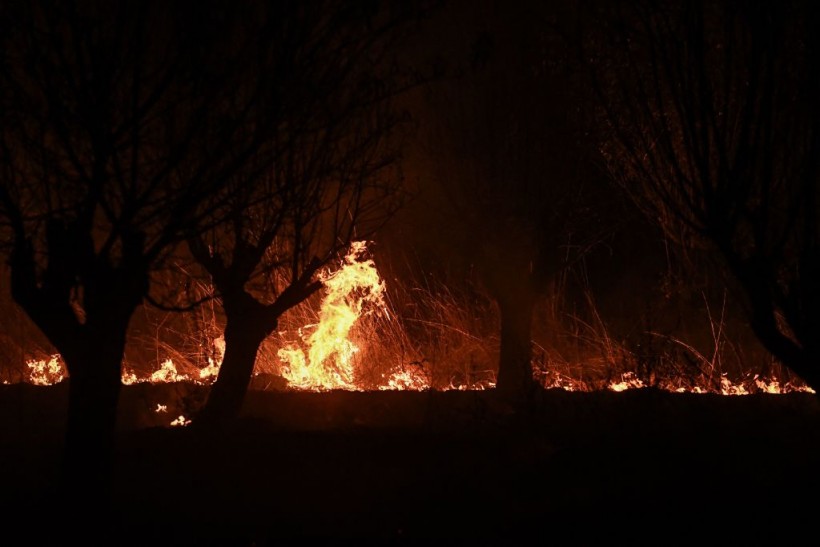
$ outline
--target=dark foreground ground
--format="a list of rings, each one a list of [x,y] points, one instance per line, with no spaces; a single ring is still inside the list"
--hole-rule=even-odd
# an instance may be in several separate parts
[[[442,543],[456,545],[471,543],[507,545],[674,545],[816,545],[820,520],[820,401],[808,394],[726,397],[641,390],[589,393],[545,392],[532,413],[513,413],[490,392],[407,393],[339,393],[251,392],[243,419],[220,432],[165,426],[179,413],[193,409],[204,398],[206,388],[187,385],[127,386],[123,398],[114,496],[108,515],[88,514],[90,529],[103,518],[116,530],[111,545],[225,545]],[[0,385],[1,492],[0,545],[30,545],[60,538],[59,516],[65,509],[52,497],[61,440],[65,385],[44,388]],[[157,402],[168,405],[167,413],[154,413]]]

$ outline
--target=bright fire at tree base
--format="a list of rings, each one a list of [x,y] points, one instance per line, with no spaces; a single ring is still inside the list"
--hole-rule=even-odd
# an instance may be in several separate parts
[[[274,360],[279,366],[274,373],[285,380],[289,389],[317,391],[338,390],[358,391],[387,390],[469,390],[493,388],[495,384],[492,372],[479,381],[434,386],[431,381],[431,373],[424,362],[403,363],[374,370],[365,366],[363,346],[372,346],[379,343],[379,336],[373,336],[371,332],[400,330],[394,311],[387,305],[386,294],[387,288],[368,252],[366,241],[353,243],[348,254],[337,267],[321,271],[318,276],[324,287],[315,322],[305,324],[295,330],[276,333],[279,344]],[[717,393],[724,395],[744,395],[755,393],[814,392],[804,384],[753,375],[740,381],[731,381],[725,373],[718,374],[703,385],[685,386],[674,378],[654,382],[651,386],[674,392]],[[211,341],[213,352],[207,356],[207,365],[181,373],[173,359],[165,358],[156,371],[141,377],[126,367],[122,376],[123,384],[186,382],[208,385],[217,377],[225,349],[224,339],[219,337]],[[46,359],[31,359],[26,362],[28,383],[44,386],[58,383],[66,378],[66,371],[59,355],[55,354]],[[595,389],[587,383],[553,371],[540,369],[537,363],[533,363],[536,379],[544,388],[574,391],[591,391]],[[647,383],[632,372],[624,372],[604,385],[604,389],[619,391],[649,387]],[[173,420],[172,425],[184,425],[188,423],[183,415]]]

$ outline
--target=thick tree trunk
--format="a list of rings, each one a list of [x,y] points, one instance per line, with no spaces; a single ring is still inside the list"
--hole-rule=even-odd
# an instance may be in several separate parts
[[[768,351],[784,365],[798,376],[820,396],[820,357],[818,353],[815,340],[810,340],[806,342],[802,340],[796,341],[782,333],[774,317],[771,304],[752,295],[751,299],[753,308],[752,327],[757,337]]]
[[[236,418],[240,413],[252,376],[259,347],[272,329],[266,329],[261,326],[256,313],[228,313],[224,335],[226,352],[218,376],[212,387],[207,400],[196,421],[197,425],[217,425]]]
[[[104,504],[109,491],[114,453],[114,443],[118,404],[121,387],[121,364],[124,346],[109,340],[96,341],[95,347],[78,340],[76,348],[60,348],[70,372],[68,410],[62,476],[64,490],[72,496],[82,491],[92,503],[100,502]]]
[[[81,534],[103,529],[99,522],[88,523],[90,517],[99,520],[111,514],[111,493],[117,413],[121,386],[121,367],[130,318],[149,287],[147,269],[129,253],[139,247],[139,238],[124,242],[124,267],[115,269],[87,257],[94,256],[91,236],[84,239],[81,232],[73,232],[57,222],[49,225],[49,263],[40,286],[36,281],[33,248],[27,241],[17,241],[11,262],[13,297],[48,338],[62,357],[68,369],[69,394],[65,440],[59,488],[69,532]],[[83,314],[79,315],[72,306],[71,287],[76,287],[80,275],[82,271]],[[85,258],[84,268],[78,267],[77,256]]]
[[[113,523],[117,517],[113,494],[116,429],[118,406],[121,389],[121,364],[124,351],[127,322],[123,325],[114,321],[108,323],[104,329],[88,328],[83,335],[69,342],[65,339],[58,348],[69,370],[69,391],[66,428],[58,495],[63,510],[60,528],[63,539],[70,543],[78,541],[105,544],[110,544],[112,540]]]
[[[802,348],[786,337],[777,329],[766,326],[755,326],[754,330],[758,338],[767,350],[784,365],[798,376],[820,396],[820,355],[808,348]]]
[[[768,351],[786,367],[796,374],[820,396],[820,345],[817,341],[820,334],[820,328],[813,315],[801,316],[807,310],[815,310],[817,299],[814,295],[820,294],[820,286],[816,280],[816,276],[809,267],[801,274],[807,276],[807,281],[803,281],[803,290],[800,294],[802,299],[801,304],[785,310],[785,322],[796,331],[789,335],[783,332],[778,324],[777,311],[774,303],[779,300],[773,287],[777,287],[777,282],[773,275],[775,268],[765,259],[740,259],[727,244],[720,246],[732,272],[740,282],[748,298],[751,314],[751,326],[758,339]]]
[[[276,231],[266,233],[267,240],[252,243],[245,239],[241,228],[235,235],[231,261],[228,266],[219,254],[214,255],[203,237],[192,237],[188,242],[191,252],[210,274],[214,284],[220,295],[226,318],[226,326],[224,334],[225,354],[216,380],[212,387],[205,405],[194,420],[196,425],[214,426],[232,420],[239,415],[250,383],[259,347],[266,337],[276,329],[279,317],[287,310],[303,301],[322,286],[319,281],[310,281],[322,263],[315,258],[302,271],[277,297],[275,303],[263,304],[248,292],[245,287],[262,261],[266,250],[273,241]]]
[[[532,397],[536,384],[533,378],[531,362],[531,327],[533,308],[533,298],[525,293],[498,298],[501,316],[500,355],[496,389],[504,397],[516,402],[526,402]]]

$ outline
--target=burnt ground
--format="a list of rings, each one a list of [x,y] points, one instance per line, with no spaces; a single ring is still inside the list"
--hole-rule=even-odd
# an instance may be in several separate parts
[[[811,394],[723,396],[667,393],[650,389],[592,393],[544,392],[533,409],[518,413],[496,400],[493,392],[345,393],[250,392],[243,419],[219,431],[165,426],[178,413],[192,410],[204,398],[206,387],[177,384],[128,386],[123,395],[113,497],[108,515],[88,514],[89,529],[106,522],[114,532],[110,545],[262,545],[326,543],[425,544],[444,539],[451,543],[602,545],[811,544],[820,516],[818,468],[820,461],[820,401]],[[59,515],[65,510],[54,498],[66,387],[0,386],[2,437],[2,545],[60,543]],[[158,401],[169,406],[166,413],[153,412]]]

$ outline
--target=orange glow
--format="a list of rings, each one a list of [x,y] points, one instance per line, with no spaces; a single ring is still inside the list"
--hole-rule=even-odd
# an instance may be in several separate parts
[[[430,388],[429,380],[417,370],[411,369],[406,369],[395,372],[386,379],[386,384],[379,386],[379,390],[397,390],[401,391],[405,390],[418,391],[422,391]]]
[[[199,380],[211,381],[215,380],[218,375],[225,353],[225,341],[223,335],[214,340],[213,345],[218,355],[216,360],[209,356],[207,358],[209,364],[199,371]]]
[[[124,385],[131,385],[137,383],[141,381],[133,371],[129,370],[124,367],[123,372],[122,370],[121,380]],[[141,380],[146,381],[148,380]]]
[[[386,286],[368,252],[366,241],[352,243],[348,253],[338,266],[320,272],[317,277],[324,285],[317,321],[295,328],[288,341],[277,352],[274,366],[291,388],[316,391],[335,389],[363,391],[368,389],[421,391],[433,388],[432,369],[412,351],[398,355],[390,352],[393,346],[385,344],[384,329],[394,328],[404,333],[386,299]],[[537,381],[546,389],[587,392],[602,389],[618,392],[651,386],[671,392],[712,393],[724,395],[773,394],[796,392],[815,393],[803,383],[755,376],[732,382],[725,373],[695,379],[665,378],[649,381],[628,370],[607,383],[588,383],[569,374],[532,362]],[[154,372],[140,375],[123,365],[122,384],[187,382],[203,385],[211,384],[217,377],[225,352],[224,336],[212,340],[212,355],[206,355],[207,365],[202,368],[182,360],[182,371],[172,358],[165,358]],[[59,354],[54,354],[46,359],[30,359],[25,362],[29,373],[24,377],[28,383],[44,386],[58,383],[69,377]],[[494,377],[468,383],[462,375],[450,375],[449,385],[439,379],[436,390],[481,390],[495,388]],[[169,425],[184,426],[191,421],[180,415]],[[156,413],[168,412],[167,405],[157,404]],[[377,367],[393,361],[394,365]],[[457,330],[458,324],[452,325],[444,323]],[[408,354],[417,360],[410,361]]]
[[[55,384],[64,380],[67,376],[67,372],[62,362],[59,354],[52,354],[48,360],[38,360],[32,359],[25,362],[29,370],[29,382],[35,385],[45,386]]]
[[[160,368],[155,371],[148,376],[140,378],[134,371],[124,367],[121,378],[123,385],[130,385],[138,383],[149,383],[156,384],[161,383],[184,382],[192,382],[198,384],[207,384],[211,383],[216,379],[224,354],[224,339],[220,337],[213,342],[217,349],[219,361],[217,362],[209,356],[208,359],[209,365],[199,370],[197,376],[193,377],[178,371],[176,365],[172,359],[166,359],[160,364]]]
[[[613,382],[608,385],[608,389],[613,391],[620,392],[629,389],[641,388],[646,387],[644,383],[631,372],[627,372],[621,375],[621,382]]]
[[[148,381],[152,383],[167,383],[190,380],[185,374],[179,374],[174,363],[171,359],[167,359],[161,363],[161,368],[153,373]]]
[[[372,259],[365,259],[366,242],[354,242],[341,267],[335,271],[324,271],[318,276],[325,286],[325,294],[320,307],[318,324],[303,326],[299,333],[303,343],[299,345],[293,344],[280,349],[277,354],[282,363],[282,375],[292,387],[303,389],[338,389],[357,390],[354,357],[360,348],[349,337],[352,328],[363,315],[385,307],[383,296],[385,287]],[[313,330],[307,337],[302,333]]]
[[[181,414],[179,417],[174,420],[169,424],[172,426],[185,426],[190,425],[191,421]]]

